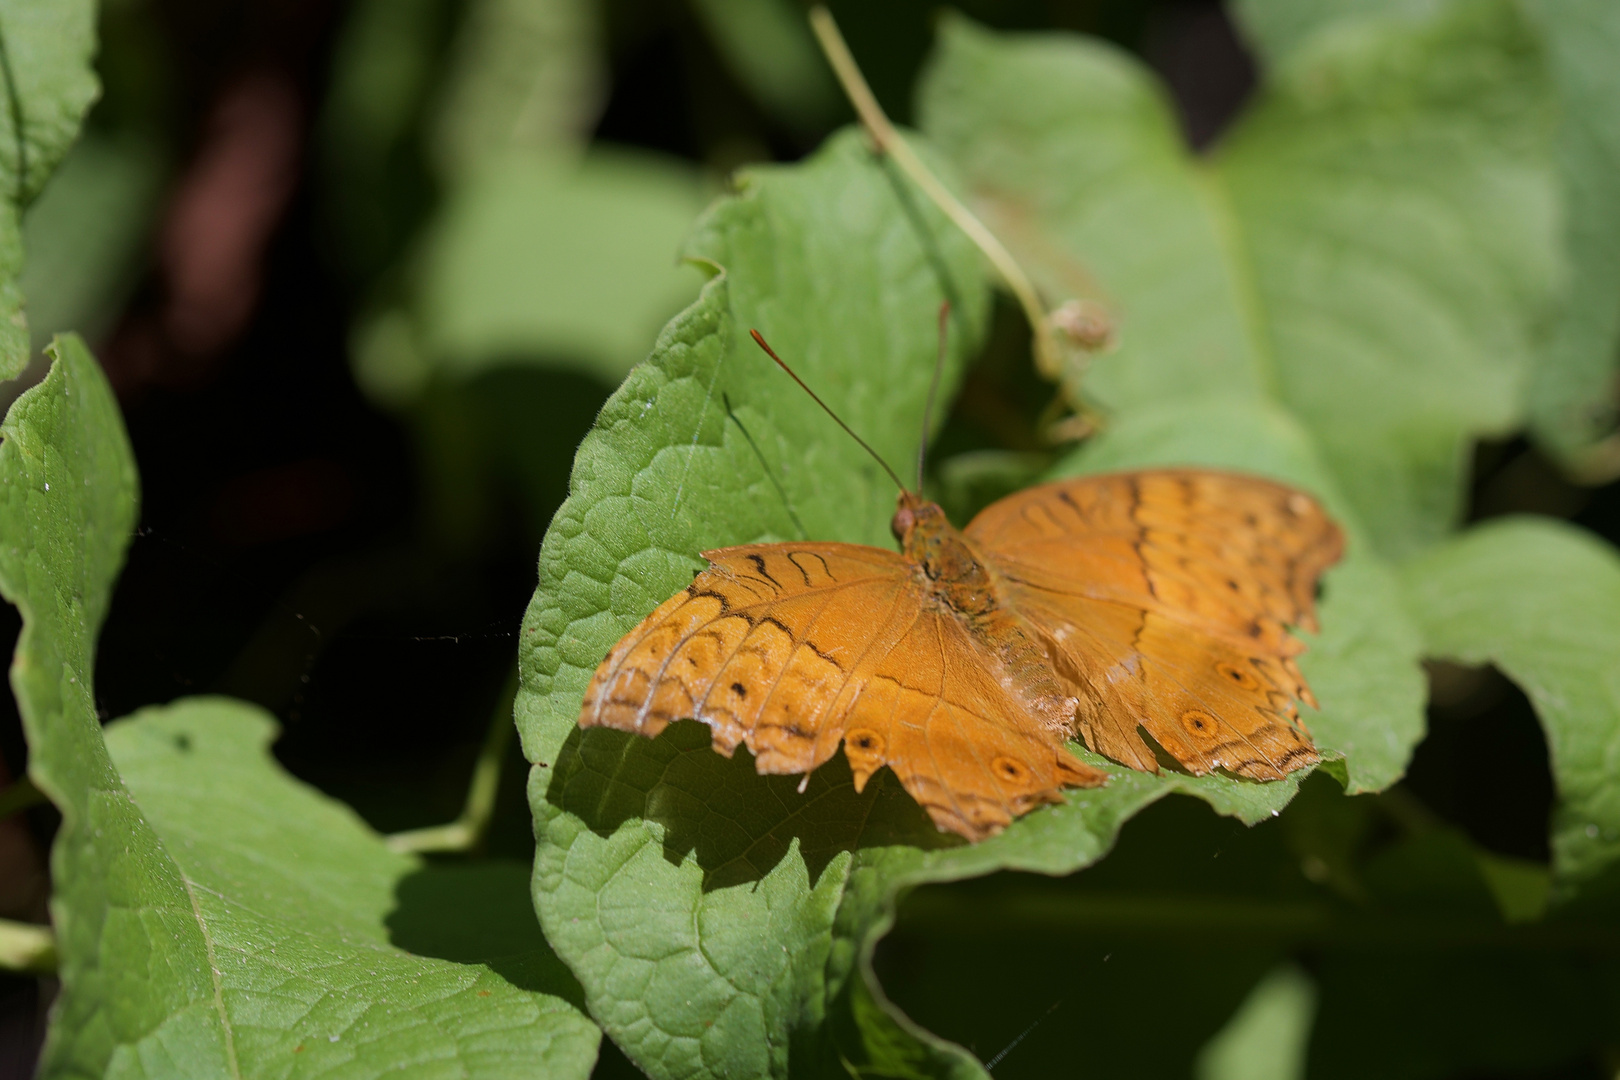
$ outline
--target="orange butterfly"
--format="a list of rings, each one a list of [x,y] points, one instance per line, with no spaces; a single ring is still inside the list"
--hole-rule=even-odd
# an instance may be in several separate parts
[[[1311,497],[1268,480],[1211,470],[1166,469],[1087,477],[1040,485],[996,501],[959,532],[937,505],[903,489],[891,526],[902,552],[837,542],[751,544],[703,552],[710,566],[621,640],[599,666],[586,693],[578,723],[656,736],[673,720],[694,717],[711,727],[713,748],[727,756],[746,743],[761,774],[809,774],[843,746],[858,792],[886,764],[942,830],[981,840],[1041,804],[1060,801],[1061,787],[1103,785],[1107,773],[1076,760],[1063,744],[1077,735],[1096,752],[1139,770],[1160,770],[1152,741],[1178,765],[1197,775],[1217,770],[1268,781],[1319,760],[1295,700],[1317,705],[1293,658],[1305,648],[1285,627],[1315,628],[1316,579],[1342,555],[1342,534]]]

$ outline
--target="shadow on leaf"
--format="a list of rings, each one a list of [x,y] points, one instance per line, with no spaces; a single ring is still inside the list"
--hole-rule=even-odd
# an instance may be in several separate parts
[[[887,768],[881,771],[857,795],[849,767],[841,752],[813,773],[801,794],[801,776],[761,776],[755,772],[753,756],[743,747],[729,760],[710,750],[709,728],[696,720],[672,724],[655,740],[607,729],[573,730],[559,753],[545,798],[560,810],[575,816],[604,838],[630,820],[642,819],[662,825],[665,858],[677,865],[693,854],[704,873],[704,891],[761,881],[797,842],[813,885],[839,851],[899,844],[930,848],[950,847],[963,841],[939,831]]]
[[[516,861],[496,860],[469,864],[428,864],[398,880],[395,890],[396,907],[385,919],[392,944],[414,954],[466,964],[484,964],[520,989],[555,995],[584,1010],[584,996],[580,984],[547,944],[533,910],[529,889],[530,867]]]

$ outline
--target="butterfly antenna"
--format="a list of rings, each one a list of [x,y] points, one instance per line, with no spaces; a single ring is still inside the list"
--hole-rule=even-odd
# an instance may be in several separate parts
[[[923,416],[916,471],[916,491],[920,494],[923,486],[924,466],[927,449],[930,422],[946,354],[950,305],[949,300],[941,302],[938,318],[938,349]]]
[[[850,428],[771,348],[757,329],[750,329],[750,334],[755,341],[836,423],[873,457],[902,491],[907,490],[897,474],[881,456],[863,439]]]

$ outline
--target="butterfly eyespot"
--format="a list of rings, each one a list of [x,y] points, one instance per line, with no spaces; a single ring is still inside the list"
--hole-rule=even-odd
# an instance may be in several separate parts
[[[1181,722],[1188,732],[1196,736],[1205,736],[1213,733],[1216,725],[1215,718],[1207,712],[1191,708],[1181,715]]]
[[[1255,689],[1260,684],[1254,675],[1228,662],[1221,662],[1216,665],[1219,673],[1234,683],[1246,689]]]
[[[1007,756],[1000,756],[992,760],[991,766],[995,773],[1003,779],[1010,781],[1022,781],[1026,779],[1029,773],[1028,769],[1022,762]]]
[[[880,756],[883,752],[885,744],[882,736],[876,732],[869,729],[855,729],[846,733],[845,738],[846,752],[853,751],[863,758]]]

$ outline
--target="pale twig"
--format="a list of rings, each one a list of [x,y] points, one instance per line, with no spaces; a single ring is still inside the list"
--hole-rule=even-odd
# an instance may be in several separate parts
[[[513,713],[517,676],[514,670],[508,681],[493,715],[485,741],[476,761],[462,813],[451,823],[400,832],[386,837],[389,849],[404,853],[463,852],[475,847],[483,838],[493,814],[504,757],[513,732]]]
[[[1022,308],[1031,327],[1036,367],[1047,380],[1059,381],[1063,366],[1052,338],[1052,329],[1039,293],[1018,262],[984,223],[946,188],[892,125],[868,86],[827,8],[818,5],[809,11],[810,22],[826,56],[877,150],[887,155],[984,253]]]
[[[39,975],[54,974],[57,969],[56,939],[50,926],[0,919],[0,970]]]

